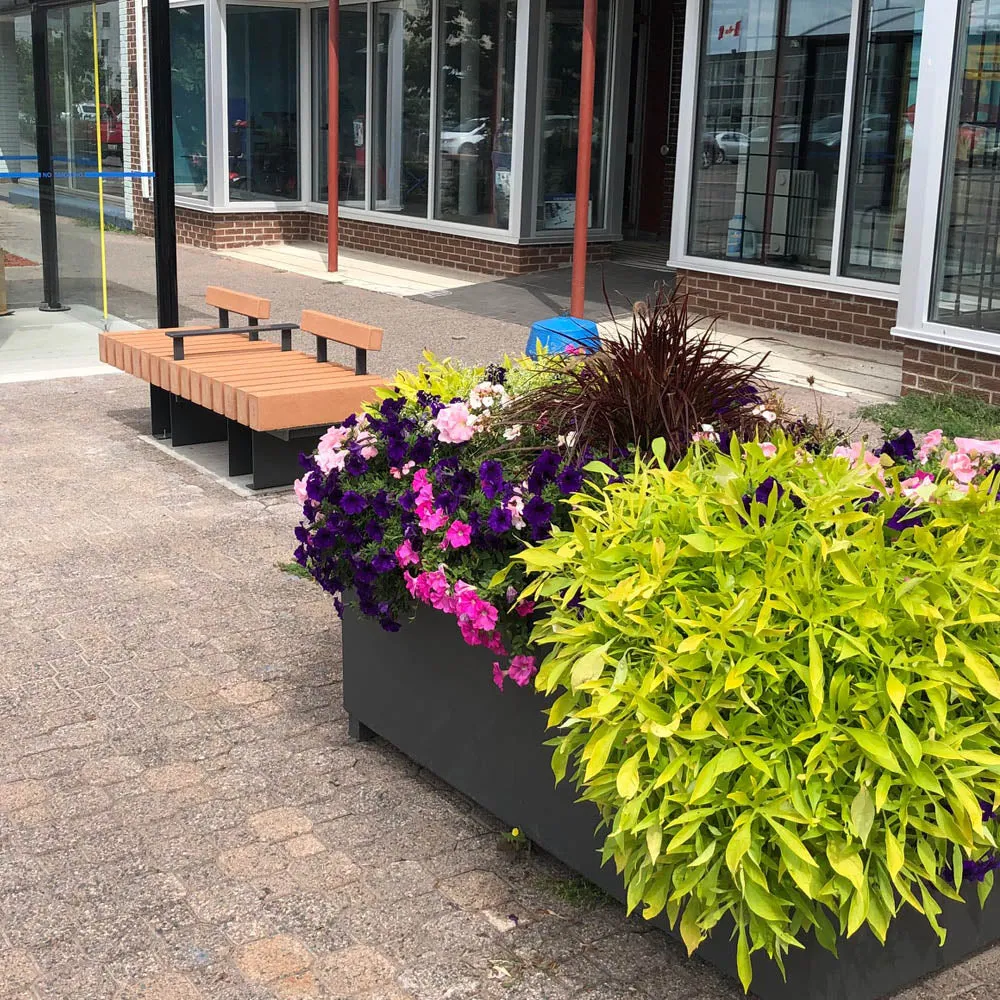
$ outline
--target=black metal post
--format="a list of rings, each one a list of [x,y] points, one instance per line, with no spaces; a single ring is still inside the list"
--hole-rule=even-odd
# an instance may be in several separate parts
[[[66,311],[60,300],[59,266],[56,215],[55,183],[53,167],[52,116],[47,21],[47,8],[33,3],[31,11],[31,25],[35,103],[36,107],[36,148],[39,176],[38,183],[39,215],[42,258],[43,301],[40,306],[41,311]]]
[[[148,21],[150,44],[150,107],[152,150],[156,277],[158,325],[162,328],[179,327],[173,146],[173,114],[172,110],[169,0],[148,0]]]

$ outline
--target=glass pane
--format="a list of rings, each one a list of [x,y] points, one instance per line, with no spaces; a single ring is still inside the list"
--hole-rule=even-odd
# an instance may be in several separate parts
[[[298,10],[230,5],[227,9],[229,158],[230,196],[231,200],[296,200],[298,196]]]
[[[474,225],[507,228],[509,224],[510,161],[513,111],[514,64],[516,31],[516,0],[444,0],[442,7],[439,90],[438,167],[437,171],[436,218]]]
[[[170,9],[171,86],[173,117],[175,188],[177,194],[204,199],[207,195],[207,163],[204,9],[203,5]]]
[[[545,7],[543,31],[543,119],[540,164],[540,194],[537,223],[538,230],[566,230],[574,226],[582,40],[582,4],[574,0],[549,0]],[[611,0],[599,0],[589,214],[589,227],[604,227],[605,157],[609,65],[607,55]]]
[[[367,71],[367,12],[365,6],[346,6],[340,8],[339,27],[339,204],[362,208],[366,206],[365,167],[365,138]],[[314,200],[321,202],[328,201],[328,41],[328,10],[313,11],[314,89],[313,93],[314,115]]]
[[[376,209],[420,217],[427,214],[431,61],[431,8],[429,0],[393,0],[374,5],[376,37],[373,104],[375,117],[372,134]]]
[[[849,276],[891,282],[899,282],[909,176],[923,9],[923,0],[913,0],[867,11],[863,26],[858,91],[847,194],[843,273]],[[839,131],[824,140],[839,146]]]
[[[688,250],[693,256],[725,258],[808,271],[827,272],[830,268],[851,13],[850,0],[818,4],[811,0],[763,0],[747,9],[740,0],[708,0],[702,52],[698,115],[698,134]]]
[[[966,0],[957,53],[957,78],[946,148],[946,166],[931,312],[932,320],[1000,333],[1000,0]]]

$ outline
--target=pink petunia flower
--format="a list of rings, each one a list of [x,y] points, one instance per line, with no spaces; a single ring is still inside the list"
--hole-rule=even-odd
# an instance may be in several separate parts
[[[526,686],[537,671],[536,661],[534,657],[529,655],[517,655],[512,658],[510,666],[507,672],[508,676],[519,686]]]
[[[933,483],[934,477],[932,473],[922,470],[917,470],[913,476],[901,482],[900,487],[904,496],[911,499],[920,497],[920,487],[926,482]]]
[[[760,446],[765,458],[773,458],[777,452],[777,446],[772,442],[761,442]]]
[[[441,544],[442,549],[450,547],[454,549],[465,547],[471,544],[472,527],[466,523],[456,519],[451,523],[446,532],[444,540]]]
[[[433,424],[438,431],[439,440],[445,443],[458,444],[470,440],[475,431],[475,417],[471,414],[467,405],[461,401],[443,407],[435,418]]]
[[[960,452],[965,452],[971,456],[980,455],[1000,455],[1000,440],[993,440],[987,441],[979,439],[956,437],[953,441]]]
[[[499,690],[503,691],[503,684],[505,675],[498,661],[494,661],[493,666],[493,681]]]
[[[943,438],[943,431],[940,429],[936,429],[925,434],[920,448],[918,452],[918,459],[922,462],[926,461],[930,454],[940,446]]]
[[[303,477],[295,480],[293,484],[293,488],[296,496],[300,503],[304,503],[308,500],[307,487],[311,473]]]
[[[519,603],[515,608],[517,615],[521,617],[526,617],[534,612],[536,605],[534,601],[530,600],[526,600]]]
[[[395,551],[395,555],[398,564],[402,569],[408,565],[414,565],[419,564],[420,560],[409,539],[406,539]]]
[[[425,533],[440,530],[447,522],[447,516],[438,508],[434,507],[432,503],[427,502],[418,504],[416,511],[418,518],[418,522],[421,528]]]
[[[962,484],[969,484],[975,477],[977,470],[969,455],[963,452],[950,453],[945,459],[944,465],[955,479]]]

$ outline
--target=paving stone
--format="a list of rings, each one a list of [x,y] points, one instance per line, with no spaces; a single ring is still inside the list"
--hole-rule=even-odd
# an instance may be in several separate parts
[[[148,770],[143,778],[148,787],[154,791],[171,791],[199,783],[204,777],[204,772],[202,768],[190,763],[183,762],[166,765]]]
[[[302,943],[284,934],[251,943],[242,948],[236,957],[236,964],[247,978],[263,982],[272,982],[308,969],[313,964],[313,957]]]
[[[32,957],[28,952],[20,950],[0,951],[0,993],[12,993],[21,988],[29,986],[39,978],[39,971]]]
[[[442,894],[451,899],[458,905],[467,909],[484,909],[502,904],[511,894],[510,887],[493,873],[488,871],[471,871],[440,880],[437,887]]]
[[[35,806],[45,801],[49,796],[49,792],[44,782],[35,780],[21,780],[23,781],[8,782],[0,785],[0,812],[12,813],[31,806]]]
[[[320,978],[336,995],[355,997],[383,996],[395,985],[396,971],[393,963],[377,950],[362,946],[356,946],[322,957],[318,964],[317,971]]]
[[[305,834],[286,841],[284,845],[285,849],[291,857],[300,858],[310,856],[325,851],[326,847],[320,839],[311,834]]]
[[[299,810],[288,807],[281,807],[253,815],[249,821],[257,836],[266,841],[285,841],[311,831],[313,825],[309,817]],[[295,856],[304,856],[318,851],[306,851]]]

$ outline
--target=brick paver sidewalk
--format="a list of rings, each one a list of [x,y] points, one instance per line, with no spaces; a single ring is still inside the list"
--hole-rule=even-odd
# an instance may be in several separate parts
[[[739,990],[663,936],[625,918],[619,906],[592,900],[560,867],[541,855],[514,856],[502,845],[497,823],[382,743],[351,744],[340,702],[339,629],[328,597],[274,566],[288,557],[297,510],[287,497],[243,499],[136,439],[146,416],[145,387],[121,376],[0,386],[0,799],[0,997],[170,1000],[325,997],[376,1000],[734,998]],[[910,1000],[949,996],[996,997],[996,956],[990,953],[907,994]]]

